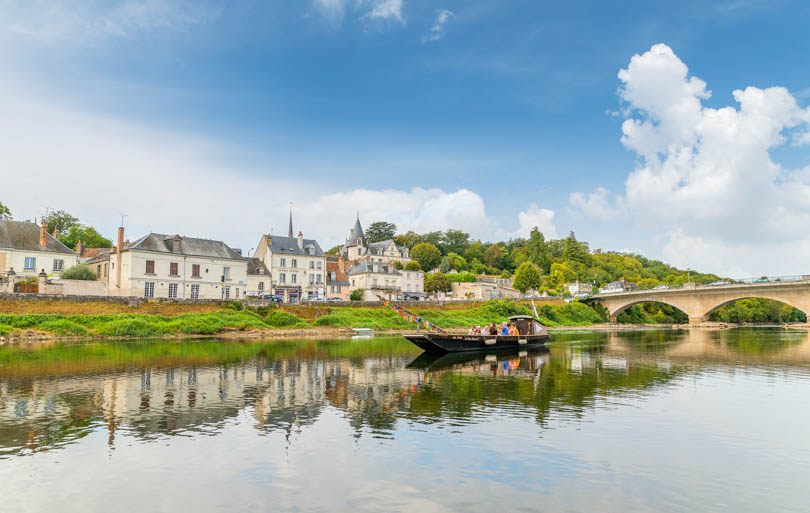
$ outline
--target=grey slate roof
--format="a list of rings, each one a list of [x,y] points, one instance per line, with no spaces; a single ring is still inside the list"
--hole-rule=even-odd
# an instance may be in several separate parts
[[[270,275],[269,271],[261,259],[252,257],[247,259],[247,275]]]
[[[46,247],[40,246],[40,225],[25,221],[0,220],[0,248],[6,248],[20,250],[74,255],[76,253],[49,234],[46,235]]]
[[[348,275],[352,275],[364,273],[379,273],[396,275],[401,273],[392,264],[377,262],[361,261],[346,270]]]
[[[368,252],[377,255],[384,254],[385,249],[387,249],[393,242],[393,240],[390,239],[382,241],[374,242],[368,244]],[[395,245],[396,249],[401,253],[405,252],[407,248],[402,246]]]
[[[324,252],[316,241],[311,239],[303,239],[303,249],[298,248],[298,238],[283,237],[274,235],[270,237],[270,250],[273,254],[286,255],[296,255],[317,256],[321,257],[326,256]],[[306,252],[306,250],[311,250],[311,252]]]
[[[242,256],[224,243],[220,241],[187,237],[176,235],[167,235],[154,233],[150,233],[125,247],[123,251],[132,250],[137,250],[172,254],[172,240],[176,237],[181,238],[181,250],[179,254],[191,256],[198,256],[214,258],[241,260],[246,260]]]
[[[358,217],[350,235],[350,242],[354,242],[358,240],[362,240],[365,241],[365,237],[363,231],[363,230]]]

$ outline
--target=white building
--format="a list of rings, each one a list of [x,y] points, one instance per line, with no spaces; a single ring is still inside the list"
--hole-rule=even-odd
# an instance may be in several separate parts
[[[349,279],[351,291],[360,289],[364,290],[363,301],[378,301],[380,296],[393,300],[416,299],[424,297],[424,273],[420,271],[401,271],[395,268],[394,264],[368,261],[360,261],[346,270]]]
[[[397,261],[401,262],[403,266],[411,260],[408,247],[402,246],[398,246],[392,239],[376,242],[368,242],[361,225],[358,216],[354,228],[350,229],[348,237],[345,244],[341,249],[341,255],[348,261],[366,260],[375,262],[390,263]]]
[[[316,240],[302,238],[303,234],[299,231],[297,237],[293,237],[292,215],[290,217],[289,231],[287,237],[266,234],[262,236],[253,256],[261,261],[271,274],[273,293],[284,297],[284,301],[295,303],[304,298],[323,299],[325,295],[326,279],[326,256]]]
[[[583,295],[588,295],[592,294],[593,290],[593,284],[586,282],[578,282],[564,284],[565,286],[571,296],[575,297]]]
[[[58,278],[63,270],[78,264],[78,255],[58,240],[58,232],[53,235],[48,233],[44,221],[41,226],[25,221],[4,220],[0,219],[0,274],[6,275],[13,270],[17,277],[34,277],[43,272]]]
[[[261,260],[257,258],[248,258],[247,263],[247,283],[246,294],[249,298],[272,293],[272,277],[270,272]]]
[[[117,251],[110,255],[109,276],[109,295],[193,299],[244,299],[247,286],[247,260],[223,242],[182,236],[151,233],[131,243],[124,243],[124,229],[119,227]]]

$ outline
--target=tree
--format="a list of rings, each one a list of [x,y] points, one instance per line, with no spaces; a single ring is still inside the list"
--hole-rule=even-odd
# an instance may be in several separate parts
[[[444,274],[438,273],[426,275],[424,282],[424,288],[426,292],[435,292],[437,291],[446,292],[450,291],[452,287],[452,283]]]
[[[445,231],[442,237],[441,243],[445,252],[453,252],[458,254],[462,254],[466,250],[470,243],[469,238],[469,234],[459,230],[450,229]]]
[[[439,271],[444,274],[449,273],[452,269],[452,265],[449,258],[446,256],[441,259],[441,262],[439,266]]]
[[[428,271],[434,269],[440,264],[442,257],[441,253],[437,247],[429,243],[420,243],[413,247],[411,251],[411,255],[419,264],[422,270]]]
[[[424,242],[421,235],[418,234],[411,230],[404,234],[395,236],[394,240],[397,245],[404,246],[410,249],[419,243]]]
[[[563,284],[573,282],[577,277],[576,273],[566,261],[561,263],[556,263],[552,264],[549,276],[549,281],[552,286],[561,291]]]
[[[90,248],[108,248],[112,247],[112,241],[102,236],[92,227],[80,225],[74,225],[69,228],[67,233],[63,233],[60,237],[61,242],[74,250],[78,241],[81,240],[83,247]]]
[[[12,215],[10,209],[1,202],[0,203],[0,219],[11,219]]]
[[[58,210],[50,212],[48,214],[44,219],[47,225],[47,231],[52,234],[57,227],[62,231],[68,231],[71,227],[79,225],[79,219],[65,211]]]
[[[393,262],[393,266],[398,270],[402,270],[403,269],[403,265],[401,261],[397,260]]]
[[[342,245],[338,245],[331,248],[327,251],[326,250],[326,254],[333,255],[337,255],[342,247]]]
[[[408,271],[420,271],[421,269],[419,263],[415,260],[410,260],[405,266],[405,270]]]
[[[521,292],[525,294],[527,290],[540,288],[541,282],[541,276],[536,266],[530,262],[523,262],[518,268],[515,274],[514,287]]]
[[[467,262],[465,258],[453,252],[451,252],[446,255],[449,260],[452,268],[458,271],[466,270],[467,266]]]
[[[482,242],[476,241],[471,243],[464,252],[464,256],[468,262],[472,262],[477,259],[480,263],[484,261],[485,248]]]
[[[97,275],[87,266],[79,264],[71,267],[65,270],[61,273],[61,278],[67,280],[82,280],[93,281],[97,280]]]
[[[505,269],[501,272],[500,277],[503,279],[507,279],[511,278],[511,274],[509,270],[507,269]]]
[[[393,239],[396,232],[396,225],[392,223],[383,221],[377,221],[368,226],[365,232],[365,234],[369,242],[378,242]]]
[[[504,254],[503,250],[498,246],[498,245],[494,244],[487,249],[484,254],[484,263],[491,267],[496,267],[500,268]]]
[[[350,292],[350,300],[353,301],[363,301],[364,291],[363,289],[356,289],[356,290]]]

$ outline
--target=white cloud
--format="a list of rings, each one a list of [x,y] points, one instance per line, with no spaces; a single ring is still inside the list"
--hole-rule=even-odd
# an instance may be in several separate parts
[[[578,192],[571,193],[569,197],[569,204],[574,208],[589,216],[605,220],[615,218],[620,212],[620,206],[622,202],[622,198],[618,195],[615,199],[612,205],[609,198],[610,194],[608,190],[602,187],[597,187],[594,191],[586,195],[582,193]]]
[[[505,231],[494,225],[488,216],[484,200],[479,194],[463,188],[451,192],[439,189],[352,189],[349,183],[343,191],[320,180],[309,180],[302,168],[281,163],[269,169],[257,170],[233,164],[240,150],[222,146],[217,141],[183,133],[175,133],[24,100],[19,95],[0,90],[0,110],[5,114],[0,122],[0,152],[3,156],[1,201],[10,208],[17,219],[30,219],[43,215],[46,207],[67,210],[110,237],[114,234],[122,212],[126,214],[127,238],[133,239],[150,231],[218,239],[248,251],[265,231],[286,235],[289,201],[293,201],[294,229],[318,240],[326,249],[343,241],[358,209],[365,225],[378,220],[394,221],[401,231],[412,230],[423,232],[453,228],[464,230],[476,238],[488,240]],[[519,215],[520,234],[525,236],[533,225],[539,226],[547,236],[554,236],[553,212],[533,206]]]
[[[455,15],[452,11],[445,9],[439,9],[437,13],[435,20],[432,26],[430,27],[429,32],[422,37],[422,42],[427,42],[438,41],[444,36],[445,30],[445,25],[450,18]]]
[[[113,2],[46,0],[36,2],[11,0],[0,4],[0,28],[9,37],[27,37],[40,40],[68,39],[81,42],[110,37],[128,37],[138,32],[156,29],[171,30],[185,30],[192,26],[208,22],[219,16],[219,10],[196,2],[181,0],[128,0],[124,2]]]
[[[537,227],[542,232],[546,239],[557,239],[558,236],[554,222],[555,213],[551,210],[539,207],[533,203],[524,211],[519,212],[518,219],[519,226],[517,230],[507,235],[513,238],[527,238],[533,228]]]
[[[802,109],[791,94],[782,87],[761,88],[750,87],[732,92],[739,107],[707,108],[701,102],[711,96],[704,81],[688,75],[687,66],[666,45],[658,44],[642,55],[635,55],[627,68],[618,73],[623,85],[620,93],[633,117],[622,123],[622,143],[639,156],[639,166],[627,176],[624,200],[639,222],[664,232],[668,241],[663,255],[674,264],[709,270],[723,274],[734,272],[750,275],[806,272],[810,252],[810,238],[807,227],[810,222],[810,169],[794,170],[786,169],[772,158],[771,151],[789,142],[791,132],[795,142],[803,142],[803,134],[810,123],[810,109]],[[581,194],[574,197],[585,207],[594,207],[597,215],[603,205],[599,194],[586,199]]]
[[[325,19],[333,23],[341,23],[347,12],[363,13],[358,18],[373,21],[394,21],[404,24],[405,20],[403,14],[404,0],[312,0],[312,8]]]

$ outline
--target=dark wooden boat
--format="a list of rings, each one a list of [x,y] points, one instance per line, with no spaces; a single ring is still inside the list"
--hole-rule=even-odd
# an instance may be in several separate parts
[[[407,334],[404,337],[425,351],[436,352],[486,351],[512,349],[510,350],[518,350],[541,347],[550,338],[545,326],[531,316],[520,315],[509,318],[516,326],[521,335],[513,336],[472,335],[439,333]]]

